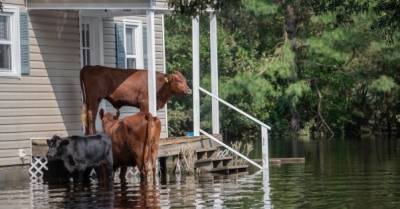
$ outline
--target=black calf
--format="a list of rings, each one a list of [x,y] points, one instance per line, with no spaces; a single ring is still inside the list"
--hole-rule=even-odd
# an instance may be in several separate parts
[[[105,135],[95,135],[91,136],[74,136],[63,138],[58,137],[60,136],[55,136],[50,140],[46,140],[49,147],[47,155],[49,162],[56,160],[61,160],[68,171],[70,175],[78,176],[73,180],[83,181],[88,172],[93,168],[94,168],[99,179],[105,178],[112,179],[113,173],[113,163],[111,139]],[[107,176],[104,176],[104,172],[102,172],[102,167],[105,167]]]

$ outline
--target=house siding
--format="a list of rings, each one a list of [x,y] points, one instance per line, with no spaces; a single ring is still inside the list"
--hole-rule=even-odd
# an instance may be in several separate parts
[[[155,6],[158,8],[168,8],[168,4],[167,0],[155,0]]]
[[[56,134],[64,136],[83,133],[80,121],[80,113],[81,97],[79,83],[80,57],[79,40],[79,17],[78,12],[68,11],[29,11],[29,49],[30,75],[22,75],[21,79],[9,78],[0,78],[0,166],[31,163],[31,138],[42,137],[50,137]],[[18,157],[19,149],[25,149],[27,156],[22,160]],[[18,5],[23,6],[23,1],[12,1]]]
[[[30,10],[29,15],[29,57],[30,71],[28,75],[23,75],[19,78],[8,78],[0,77],[0,166],[27,164],[31,162],[31,138],[48,138],[56,134],[62,136],[82,134],[82,126],[80,121],[81,101],[79,74],[81,68],[80,49],[79,16],[78,11],[66,10],[62,11],[54,10]],[[133,17],[103,18],[104,64],[114,67],[116,62],[115,55],[115,29],[114,22],[129,18],[142,21],[145,26],[145,16]],[[156,55],[157,71],[164,72],[164,65],[163,36],[162,19],[160,15],[156,15]],[[164,108],[157,114],[162,122],[162,132],[161,137],[167,137],[166,112]],[[4,4],[25,8],[24,0],[5,0]],[[124,107],[122,111],[124,115],[135,113],[137,109]],[[22,160],[19,156],[19,149],[24,149],[27,154]]]
[[[25,7],[25,0],[3,0],[3,4],[6,5],[17,6],[21,7]]]

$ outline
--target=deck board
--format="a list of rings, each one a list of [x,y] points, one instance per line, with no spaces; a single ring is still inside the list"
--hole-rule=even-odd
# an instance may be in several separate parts
[[[175,156],[179,154],[183,148],[188,147],[196,150],[201,149],[207,148],[211,146],[218,146],[217,144],[212,142],[207,137],[201,136],[203,137],[176,137],[166,138],[160,139],[159,150],[159,157],[166,157]],[[48,149],[46,140],[48,138],[32,138],[32,156],[45,156]]]

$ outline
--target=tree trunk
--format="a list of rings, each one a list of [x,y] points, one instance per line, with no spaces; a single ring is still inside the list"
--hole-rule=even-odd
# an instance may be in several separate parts
[[[286,7],[285,26],[285,38],[286,38],[291,41],[290,42],[290,47],[292,51],[294,54],[292,63],[294,67],[293,77],[291,81],[293,83],[294,83],[299,80],[298,79],[297,53],[297,43],[296,34],[297,30],[296,17],[294,9],[292,5],[289,3]],[[290,128],[292,132],[293,135],[297,135],[299,131],[300,127],[300,119],[298,111],[296,105],[291,105],[290,113],[291,115],[290,124]]]

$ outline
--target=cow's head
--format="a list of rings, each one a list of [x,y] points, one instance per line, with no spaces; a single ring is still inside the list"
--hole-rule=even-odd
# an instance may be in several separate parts
[[[100,118],[102,122],[102,126],[104,131],[107,133],[110,126],[111,127],[117,120],[118,122],[119,114],[119,110],[116,115],[111,114],[113,113],[107,112],[106,112],[102,109],[100,109],[99,114]]]
[[[47,140],[47,144],[49,148],[47,153],[46,156],[49,161],[60,159],[61,159],[63,154],[65,154],[66,150],[66,146],[69,144],[69,140],[67,139],[63,139],[56,135],[54,135],[51,140]]]
[[[192,91],[188,85],[186,79],[180,72],[176,71],[172,73],[167,75],[166,77],[166,81],[169,85],[171,90],[174,94],[183,95],[189,95],[193,92]]]

